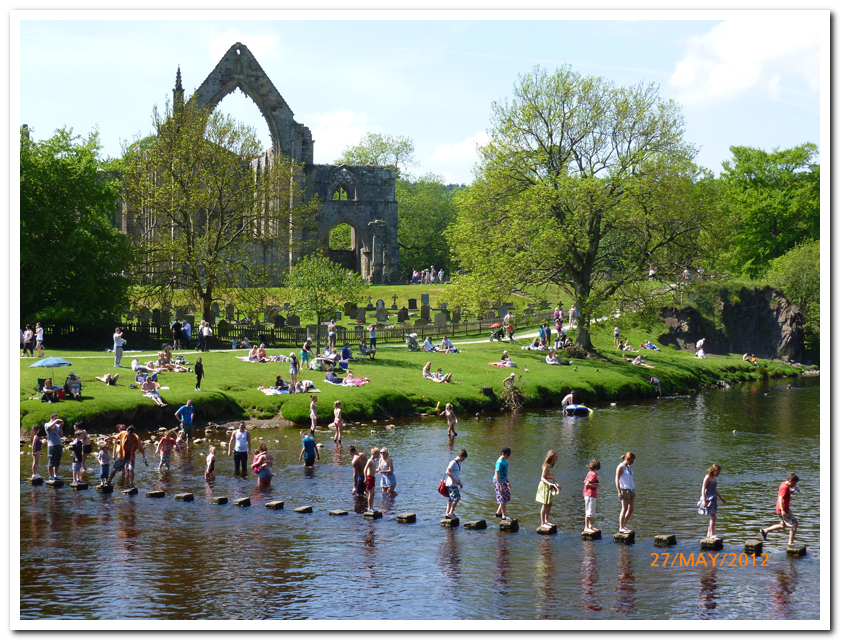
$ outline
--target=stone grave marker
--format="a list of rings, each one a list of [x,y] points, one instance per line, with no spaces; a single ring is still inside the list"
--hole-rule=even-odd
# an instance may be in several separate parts
[[[456,323],[460,322],[461,320],[461,315],[460,308],[457,308],[451,312],[451,322]]]
[[[358,311],[358,305],[355,303],[349,303],[346,307],[345,312],[345,316],[349,319],[356,318]]]
[[[343,312],[341,311],[336,311],[334,316],[335,320],[339,321],[342,320]]]
[[[372,298],[370,295],[368,298],[368,303],[366,307],[366,311],[374,311],[375,309],[371,302]]]
[[[276,314],[273,320],[275,329],[276,328],[283,328],[285,325],[286,321],[285,317],[280,314]]]
[[[434,315],[434,325],[445,325],[448,321],[447,314],[440,312]]]
[[[232,321],[235,317],[235,308],[232,303],[228,303],[225,307],[225,318]],[[215,312],[217,316],[220,314],[219,305],[214,303],[215,307]]]
[[[425,319],[425,320],[429,321],[430,317],[430,308],[428,304],[422,304],[421,309],[421,318]]]
[[[177,319],[181,320],[185,317],[186,313],[186,311],[184,307],[180,306],[176,308],[175,313]]]
[[[423,328],[427,326],[429,320],[422,318],[415,320],[414,326],[416,329],[419,328]]]
[[[160,325],[166,328],[169,328],[172,321],[170,311],[169,309],[162,309],[160,313]]]
[[[377,322],[382,322],[384,323],[388,321],[388,313],[384,307],[378,307],[376,313],[376,318]]]
[[[289,314],[286,320],[287,324],[291,327],[300,327],[300,319],[298,315],[294,314]]]
[[[429,305],[429,294],[425,293],[424,292],[421,296],[421,301],[422,305]]]
[[[413,298],[409,298],[408,301],[408,309],[411,311],[416,311],[418,310],[417,303],[417,299]]]
[[[351,309],[354,304],[350,302],[345,302],[343,306],[343,310],[345,315],[348,316],[355,316],[355,313],[351,313]]]
[[[385,307],[385,301],[384,303],[383,299],[378,299],[376,303],[376,309],[384,309]]]
[[[355,339],[358,340],[362,338],[363,337],[364,329],[362,325],[358,324],[354,326],[355,334]]]
[[[133,311],[129,310],[126,315],[126,320],[129,321],[133,321],[135,317],[135,313]]]
[[[152,323],[155,325],[160,325],[161,323],[161,310],[157,308],[156,308],[152,310]]]
[[[400,323],[406,322],[409,318],[408,311],[405,306],[398,311],[397,316],[397,321]]]
[[[288,302],[284,302],[283,305],[283,310],[287,312],[289,312],[291,308],[291,304]]]
[[[488,321],[492,321],[496,320],[497,317],[495,313],[491,311],[488,311],[485,320]]]
[[[366,310],[363,308],[359,308],[357,312],[357,322],[360,323],[364,323],[366,319]]]
[[[138,315],[140,322],[145,323],[149,323],[151,316],[150,310],[146,307],[143,307],[139,310]]]
[[[398,298],[396,294],[392,296],[393,300],[393,304],[391,308],[393,310],[397,310],[398,308],[396,303],[397,299]]]
[[[190,323],[191,330],[190,335],[191,333],[191,339],[196,336],[197,331],[195,325],[195,316],[191,313],[187,313],[183,318],[184,322]]]

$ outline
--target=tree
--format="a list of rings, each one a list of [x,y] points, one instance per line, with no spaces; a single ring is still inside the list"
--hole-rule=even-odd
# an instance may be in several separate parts
[[[726,196],[731,206],[730,218],[725,225],[730,230],[728,250],[722,258],[732,270],[756,277],[766,271],[771,260],[781,256],[805,240],[820,238],[820,166],[814,161],[819,149],[813,143],[807,143],[790,149],[783,150],[775,149],[769,153],[761,149],[735,146],[730,148],[734,159],[723,163],[722,178],[727,187]]]
[[[292,267],[285,283],[292,298],[291,307],[302,316],[316,317],[317,324],[333,315],[338,306],[346,302],[361,302],[368,285],[358,273],[350,272],[319,253],[304,256]],[[318,332],[316,338],[316,350],[320,351]]]
[[[265,285],[268,278],[277,284],[287,261],[291,243],[317,209],[317,201],[303,202],[299,185],[300,168],[294,162],[262,152],[253,129],[217,111],[199,107],[195,99],[172,110],[168,104],[163,114],[153,109],[154,136],[143,145],[134,145],[125,153],[123,183],[128,217],[132,220],[134,247],[133,273],[143,296],[165,302],[175,289],[184,289],[202,306],[204,319],[211,318],[211,305],[226,288]]]
[[[417,179],[403,178],[398,179],[396,185],[396,197],[399,208],[398,213],[399,221],[397,242],[400,248],[400,267],[402,272],[411,272],[413,268],[423,268],[433,264],[436,268],[443,268],[449,275],[451,267],[450,252],[447,240],[447,228],[456,218],[457,209],[454,195],[458,192],[447,187],[440,176],[429,174]]]
[[[402,136],[394,136],[369,132],[363,138],[360,143],[354,146],[347,147],[336,161],[336,164],[346,163],[351,164],[366,164],[387,166],[393,168],[399,176],[401,172],[406,172],[409,167],[416,164],[414,157],[414,143],[411,138]]]
[[[20,270],[22,318],[28,321],[37,318],[86,323],[119,317],[121,308],[126,305],[129,282],[122,274],[128,263],[129,252],[126,238],[116,230],[113,223],[119,200],[119,187],[110,162],[101,159],[98,135],[94,132],[84,139],[73,135],[72,129],[60,129],[49,139],[38,142],[30,138],[29,130],[22,129],[20,137]]]
[[[766,277],[771,284],[779,288],[787,299],[793,304],[799,307],[804,317],[804,326],[807,346],[811,352],[817,354],[820,337],[820,240],[806,240],[782,256],[771,261],[771,265]]]
[[[683,141],[683,119],[676,103],[660,100],[656,85],[617,86],[601,78],[581,76],[565,66],[550,74],[540,68],[520,77],[511,99],[492,104],[490,142],[481,149],[481,160],[473,186],[458,196],[459,218],[451,230],[451,246],[462,267],[504,284],[510,293],[517,286],[556,284],[571,295],[579,314],[578,344],[590,349],[590,321],[614,310],[612,299],[621,287],[647,278],[648,265],[667,249],[700,233],[704,211],[683,209],[701,175],[691,161],[696,151]]]

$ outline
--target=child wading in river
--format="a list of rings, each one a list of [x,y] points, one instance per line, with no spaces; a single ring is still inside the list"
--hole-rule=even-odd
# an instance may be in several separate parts
[[[317,396],[311,396],[310,411],[310,416],[311,422],[310,433],[314,434],[316,428],[317,422]]]
[[[600,468],[600,461],[594,458],[589,464],[589,470],[585,478],[583,492],[585,507],[585,532],[592,532],[596,529],[593,526],[593,519],[595,515],[595,507],[597,496],[597,490],[600,484],[597,472]]]
[[[329,425],[335,428],[334,443],[338,443],[341,444],[342,434],[342,430],[344,423],[342,416],[341,401],[337,399],[334,404],[334,421]]]
[[[109,444],[105,439],[98,442],[99,450],[97,454],[97,460],[100,466],[100,472],[99,476],[101,485],[107,484],[110,470],[111,452],[111,448]]]
[[[165,465],[169,471],[170,467],[171,453],[176,444],[176,439],[171,435],[174,433],[170,430],[159,440],[156,446],[156,451],[160,456],[158,471],[162,470],[163,465]]]
[[[206,482],[211,482],[215,480],[215,466],[216,450],[215,446],[209,446],[209,452],[206,458],[206,469],[204,474]]]
[[[549,520],[552,504],[552,497],[559,492],[561,488],[555,481],[553,468],[558,459],[558,453],[554,450],[550,449],[547,453],[542,466],[541,477],[536,496],[536,501],[541,504],[540,514],[541,526],[551,526],[553,525]]]
[[[455,426],[458,422],[458,420],[451,403],[446,403],[444,411],[438,414],[438,416],[446,416],[448,424],[447,437],[453,436],[451,437],[457,436],[457,432],[455,430]]]

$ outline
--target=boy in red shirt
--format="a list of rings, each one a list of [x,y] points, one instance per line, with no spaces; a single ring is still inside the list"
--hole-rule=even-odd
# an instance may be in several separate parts
[[[800,491],[797,487],[799,478],[795,473],[791,473],[788,479],[781,484],[778,493],[776,505],[776,512],[779,516],[781,522],[766,529],[760,529],[760,533],[766,541],[767,535],[770,532],[786,528],[790,528],[788,545],[793,545],[798,522],[790,510],[790,501],[792,492]]]

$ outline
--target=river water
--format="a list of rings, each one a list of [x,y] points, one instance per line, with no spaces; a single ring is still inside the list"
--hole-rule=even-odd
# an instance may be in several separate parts
[[[460,420],[456,442],[448,442],[443,419],[424,418],[346,428],[343,448],[336,448],[327,430],[315,434],[324,447],[314,470],[304,470],[297,460],[301,448],[297,430],[254,430],[275,456],[273,487],[258,490],[255,475],[237,479],[217,431],[217,480],[211,489],[203,479],[206,442],[181,459],[173,455],[173,470],[167,474],[139,465],[136,496],[96,494],[98,466],[91,462],[90,491],[71,490],[68,452],[62,460],[63,489],[28,486],[31,457],[21,456],[20,521],[20,619],[700,619],[817,619],[820,615],[820,387],[817,379],[799,379],[788,392],[785,381],[751,384],[689,396],[598,406],[590,419],[563,418],[557,409]],[[351,495],[350,444],[363,448],[388,446],[395,461],[398,496],[374,503],[385,517],[366,521]],[[796,542],[809,548],[804,558],[786,557],[786,533],[770,533],[763,557],[741,557],[744,541],[775,522],[776,489],[792,470],[799,474],[802,491],[792,496],[792,509],[801,522]],[[699,565],[699,540],[706,535],[707,519],[695,509],[705,471],[715,461],[722,466],[717,534],[725,540],[723,555]],[[463,447],[470,453],[462,468],[463,497],[457,513],[462,520],[487,519],[487,530],[444,529],[438,524],[447,502],[435,491],[448,462]],[[635,545],[614,544],[619,509],[612,478],[622,452],[635,452],[636,510],[629,523],[638,537]],[[560,453],[555,479],[563,486],[551,510],[558,534],[538,536],[539,506],[534,500],[543,456],[552,447]],[[496,505],[491,479],[500,448],[510,446],[511,515],[519,520],[519,533],[501,533],[493,516]],[[604,533],[601,541],[584,542],[582,484],[590,458],[602,460],[596,524]],[[211,505],[209,496],[251,497],[251,508]],[[666,549],[653,546],[656,534],[675,534],[679,545]],[[416,524],[398,524],[396,514],[416,512]],[[285,500],[285,510],[271,511],[264,506],[270,500]],[[176,492],[193,492],[194,503],[174,501]],[[145,490],[165,489],[166,499],[145,498]],[[300,505],[312,505],[312,515],[292,512]],[[348,509],[348,516],[328,516],[329,509]]]

